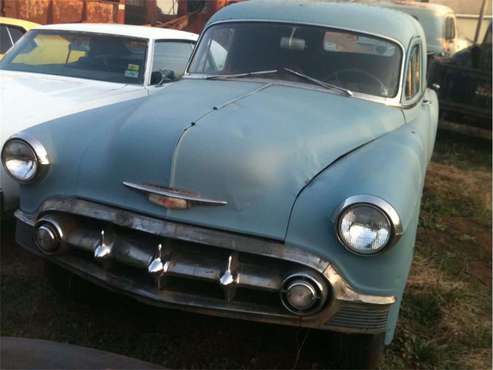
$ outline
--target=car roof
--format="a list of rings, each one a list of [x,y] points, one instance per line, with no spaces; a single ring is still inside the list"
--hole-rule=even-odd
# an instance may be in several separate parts
[[[0,24],[4,24],[9,25],[21,27],[27,31],[33,28],[35,28],[39,26],[39,24],[21,19],[5,17],[0,17]]]
[[[449,7],[445,5],[439,4],[426,3],[422,3],[407,1],[382,1],[374,3],[377,5],[381,5],[390,8],[398,10],[407,11],[412,14],[415,13],[429,13],[430,15],[443,16],[451,14],[455,14],[453,10]]]
[[[421,26],[414,18],[402,12],[386,8],[378,7],[363,3],[346,3],[329,1],[299,0],[292,1],[278,0],[251,0],[230,5],[220,10],[209,20],[208,25],[218,22],[235,21],[259,21],[282,22],[317,25],[355,31],[379,36],[397,41],[406,49],[411,39],[417,35],[424,36]]]
[[[151,39],[173,39],[197,41],[198,35],[193,33],[171,29],[154,27],[117,24],[76,23],[71,24],[56,24],[40,26],[38,29],[53,30],[75,31],[82,32],[88,32],[104,34],[118,35],[130,37],[137,37]]]

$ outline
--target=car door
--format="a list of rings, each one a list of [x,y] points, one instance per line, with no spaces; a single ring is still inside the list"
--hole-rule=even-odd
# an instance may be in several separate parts
[[[172,71],[176,79],[180,79],[183,74],[196,42],[184,40],[155,40],[151,52],[151,73],[148,90],[150,95],[160,90],[158,89],[166,84],[161,81],[163,71]]]

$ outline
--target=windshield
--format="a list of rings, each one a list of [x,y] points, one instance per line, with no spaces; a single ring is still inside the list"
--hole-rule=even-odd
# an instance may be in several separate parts
[[[389,98],[397,95],[399,83],[402,54],[399,45],[383,39],[367,35],[313,26],[270,23],[241,22],[220,24],[210,27],[204,34],[188,70],[189,74],[220,75],[238,74],[259,71],[275,70],[280,71],[288,69],[304,74],[318,80],[357,92]],[[304,81],[292,73],[273,74],[272,77],[299,81]]]
[[[145,65],[147,50],[147,40],[134,38],[97,34],[48,30],[30,31],[24,38],[19,41],[0,63],[0,69],[47,74],[129,84],[142,84],[144,80]]]

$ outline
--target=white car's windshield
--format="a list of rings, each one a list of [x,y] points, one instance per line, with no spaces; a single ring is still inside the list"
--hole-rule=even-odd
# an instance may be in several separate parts
[[[238,22],[214,25],[206,31],[195,54],[188,71],[190,75],[201,74],[210,76],[232,75],[260,71],[276,70],[275,78],[301,81],[292,73],[281,73],[287,69],[295,71],[319,80],[357,92],[389,98],[398,94],[402,55],[401,48],[391,41],[363,34],[313,26],[271,23]],[[262,78],[268,77],[262,73]]]
[[[97,34],[49,30],[34,30],[25,35],[4,58],[0,63],[0,69],[38,73],[131,84],[142,84],[144,80],[145,66],[148,41],[143,39]]]

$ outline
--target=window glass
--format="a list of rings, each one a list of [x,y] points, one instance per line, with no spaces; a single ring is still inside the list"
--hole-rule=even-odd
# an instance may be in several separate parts
[[[370,55],[391,56],[395,55],[397,47],[389,43],[389,42],[370,37],[358,36],[358,34],[329,31],[324,33],[324,44],[323,46],[325,51],[335,51],[343,53],[368,54]]]
[[[169,70],[173,71],[177,79],[182,76],[186,67],[189,58],[193,50],[194,43],[189,42],[171,41],[159,41],[155,43],[153,66],[152,71],[155,72],[162,70]]]
[[[18,41],[22,36],[25,32],[22,28],[13,26],[8,26],[8,29],[10,33],[10,35],[14,43]]]
[[[455,33],[455,19],[452,17],[447,17],[446,22],[446,38],[447,40],[451,40],[455,39],[456,34]]]
[[[229,50],[234,36],[235,31],[233,28],[225,27],[214,27],[210,29],[206,47],[207,51],[201,54],[196,63],[202,65],[202,69],[201,73],[214,74],[219,74],[223,72],[225,68]]]
[[[34,30],[30,32],[15,45],[11,53],[0,62],[0,69],[14,70],[107,81],[112,82],[142,84],[144,78],[147,47],[147,40],[115,36],[65,31],[43,30]]]
[[[421,64],[422,60],[421,55],[421,49],[419,45],[413,46],[413,48],[411,53],[406,76],[406,90],[405,88],[406,99],[410,100],[414,97],[419,93],[421,88],[422,68]]]
[[[6,26],[2,25],[0,25],[0,53],[6,53],[6,52],[12,45],[9,34],[8,34]]]
[[[224,75],[258,71],[277,70],[274,75],[263,75],[262,78],[272,78],[302,82],[307,81],[285,72],[284,68],[299,72],[322,81],[334,84],[357,92],[384,97],[394,97],[398,92],[402,54],[399,46],[390,41],[369,35],[346,31],[328,29],[323,27],[255,22],[243,22],[214,25],[206,31],[195,54],[189,70],[190,74]]]
[[[178,14],[179,4],[178,0],[156,0],[156,5],[158,12],[159,12],[163,15],[170,15],[175,16]]]

